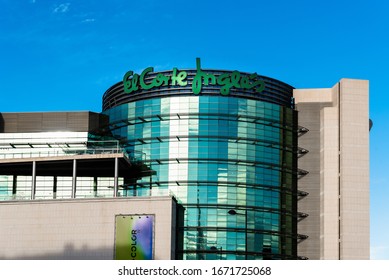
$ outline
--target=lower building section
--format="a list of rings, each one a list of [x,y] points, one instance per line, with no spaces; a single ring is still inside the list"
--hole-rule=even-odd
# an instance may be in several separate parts
[[[0,201],[0,259],[79,259],[138,259],[168,260],[176,258],[177,248],[182,242],[176,234],[176,228],[179,223],[180,211],[175,200],[170,197],[150,197],[146,198],[123,198],[48,200],[11,201]]]

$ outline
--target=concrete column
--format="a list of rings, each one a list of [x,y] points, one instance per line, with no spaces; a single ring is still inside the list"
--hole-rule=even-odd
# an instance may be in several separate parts
[[[93,189],[94,197],[97,197],[98,191],[98,179],[99,178],[95,177],[93,179]]]
[[[53,179],[53,199],[56,199],[57,193],[57,176],[54,176]]]
[[[36,187],[36,161],[33,161],[32,164],[32,178],[31,195],[31,199],[33,200],[35,199]]]
[[[118,191],[118,159],[116,156],[115,160],[114,173],[114,197],[117,197]]]
[[[17,175],[13,175],[13,179],[12,192],[12,199],[16,199],[17,187]]]
[[[72,185],[72,194],[71,198],[75,198],[76,196],[76,188],[77,172],[77,163],[76,159],[73,159],[73,168]]]

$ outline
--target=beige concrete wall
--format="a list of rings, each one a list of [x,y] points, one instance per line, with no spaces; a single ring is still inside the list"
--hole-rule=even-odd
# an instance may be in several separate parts
[[[321,191],[321,232],[320,236],[321,242],[320,255],[320,259],[333,260],[339,259],[339,159],[339,142],[338,107],[328,107],[322,109],[321,116],[321,169],[320,173]]]
[[[151,197],[149,198],[85,199],[61,200],[9,201],[0,202],[0,259],[114,259],[114,249],[115,215],[122,214],[155,214],[154,259],[163,260],[174,258],[175,248],[174,240],[175,236],[175,201],[170,197]]]
[[[309,192],[308,196],[300,200],[297,209],[310,215],[298,223],[298,232],[310,237],[298,244],[298,255],[305,256],[311,259],[369,259],[369,253],[369,153],[369,142],[368,81],[362,80],[343,79],[331,89],[297,89],[293,91],[299,116],[299,125],[307,127],[310,131],[299,138],[299,146],[309,150],[308,154],[298,160],[299,168],[307,169],[310,173],[298,182],[298,189]]]
[[[340,206],[341,218],[340,222],[341,236],[341,259],[369,259],[370,243],[369,196],[369,93],[369,83],[365,80],[360,80],[342,79],[340,83],[340,122],[341,130],[340,139],[340,187],[341,191],[340,196]]]

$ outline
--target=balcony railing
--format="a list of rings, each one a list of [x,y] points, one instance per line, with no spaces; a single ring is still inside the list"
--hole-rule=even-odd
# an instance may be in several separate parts
[[[32,144],[30,143],[14,145],[10,148],[0,148],[0,159],[12,159],[50,157],[52,157],[82,155],[111,154],[122,153],[132,162],[137,161],[141,161],[145,159],[145,154],[137,151],[129,152],[119,146],[118,141],[111,140],[109,141],[92,141],[72,143],[36,143]]]

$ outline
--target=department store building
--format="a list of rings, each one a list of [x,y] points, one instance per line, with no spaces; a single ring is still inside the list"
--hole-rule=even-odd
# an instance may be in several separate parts
[[[282,81],[252,73],[201,68],[201,60],[196,59],[196,68],[155,72],[151,66],[138,74],[128,70],[121,81],[109,88],[103,95],[102,112],[0,113],[0,209],[1,259],[146,259],[226,260],[285,259],[369,259],[369,128],[369,85],[367,80],[342,79],[331,88],[315,89],[296,89]]]

